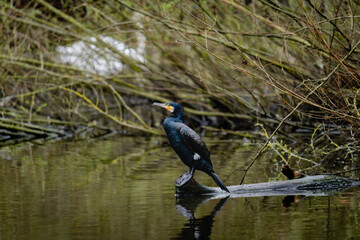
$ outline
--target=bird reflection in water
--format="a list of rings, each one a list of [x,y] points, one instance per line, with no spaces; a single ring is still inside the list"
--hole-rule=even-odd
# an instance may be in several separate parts
[[[284,208],[288,208],[294,203],[298,203],[302,199],[306,197],[301,195],[300,196],[296,195],[288,195],[287,197],[286,195],[282,201],[282,205]]]
[[[216,205],[211,213],[201,218],[195,218],[194,216],[196,208],[200,205],[204,203],[209,200],[209,196],[204,198],[205,197],[200,197],[196,198],[194,196],[186,198],[181,198],[177,199],[177,204],[175,207],[177,211],[185,217],[189,219],[188,221],[181,230],[177,237],[171,239],[210,239],[210,237],[214,221],[215,216],[217,215],[228,199],[230,197],[222,198]]]

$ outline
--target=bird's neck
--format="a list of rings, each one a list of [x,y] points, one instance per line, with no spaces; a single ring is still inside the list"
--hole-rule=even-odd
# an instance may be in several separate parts
[[[181,122],[183,122],[184,113],[182,112],[180,112],[175,115],[172,116],[178,121]]]
[[[175,114],[177,115],[172,115],[167,117],[164,122],[164,128],[167,128],[171,126],[173,124],[171,123],[178,122],[183,123],[183,116],[185,115],[181,114]]]

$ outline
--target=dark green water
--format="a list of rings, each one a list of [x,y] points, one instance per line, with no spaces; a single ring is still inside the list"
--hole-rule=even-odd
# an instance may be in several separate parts
[[[352,189],[329,196],[301,197],[288,197],[284,196],[205,200],[192,198],[179,200],[174,197],[173,181],[181,174],[187,170],[166,143],[166,139],[160,138],[143,139],[126,137],[120,137],[110,140],[92,140],[88,142],[56,142],[43,145],[28,144],[0,149],[0,239],[168,239],[354,239],[360,239],[360,189]],[[211,152],[216,173],[223,178],[232,172],[234,168],[246,166],[251,155],[256,151],[257,147],[244,147],[243,142],[217,141],[206,139]],[[262,159],[258,160],[247,178],[247,183],[280,180],[279,167],[269,156],[264,155]],[[195,177],[201,183],[214,186],[211,179],[204,174],[197,172]],[[227,180],[226,184],[238,184],[242,172],[237,172]]]

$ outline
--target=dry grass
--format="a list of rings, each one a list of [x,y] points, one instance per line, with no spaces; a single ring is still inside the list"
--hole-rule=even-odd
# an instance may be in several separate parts
[[[357,145],[359,132],[359,52],[360,34],[359,29],[360,11],[358,1],[275,1],[267,0],[255,1],[247,6],[241,1],[124,1],[117,0],[93,3],[73,0],[65,1],[63,5],[54,5],[53,1],[36,0],[26,4],[2,2],[0,15],[1,23],[1,94],[0,109],[2,116],[0,122],[5,130],[15,132],[21,127],[23,132],[43,131],[35,134],[71,134],[84,127],[105,131],[117,130],[161,134],[150,105],[154,101],[179,101],[185,105],[193,126],[207,125],[233,133],[242,130],[254,130],[256,122],[262,123],[275,134],[279,131],[288,132],[301,128],[313,130],[322,124],[317,136],[322,139],[325,133],[339,131],[343,139]],[[122,71],[110,74],[96,73],[60,62],[55,50],[57,46],[68,46],[79,41],[91,43],[90,37],[94,37],[96,47],[110,54],[124,64]],[[140,44],[139,35],[145,39],[145,61],[137,61],[105,42],[100,36],[109,36],[135,49]],[[13,122],[11,126],[6,125],[9,120]]]

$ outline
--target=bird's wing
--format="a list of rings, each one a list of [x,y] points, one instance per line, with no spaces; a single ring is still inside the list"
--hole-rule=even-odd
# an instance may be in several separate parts
[[[179,132],[183,141],[194,153],[198,153],[201,157],[210,162],[210,153],[207,147],[204,142],[196,132],[186,125],[185,124],[181,124],[181,128],[180,126]]]

